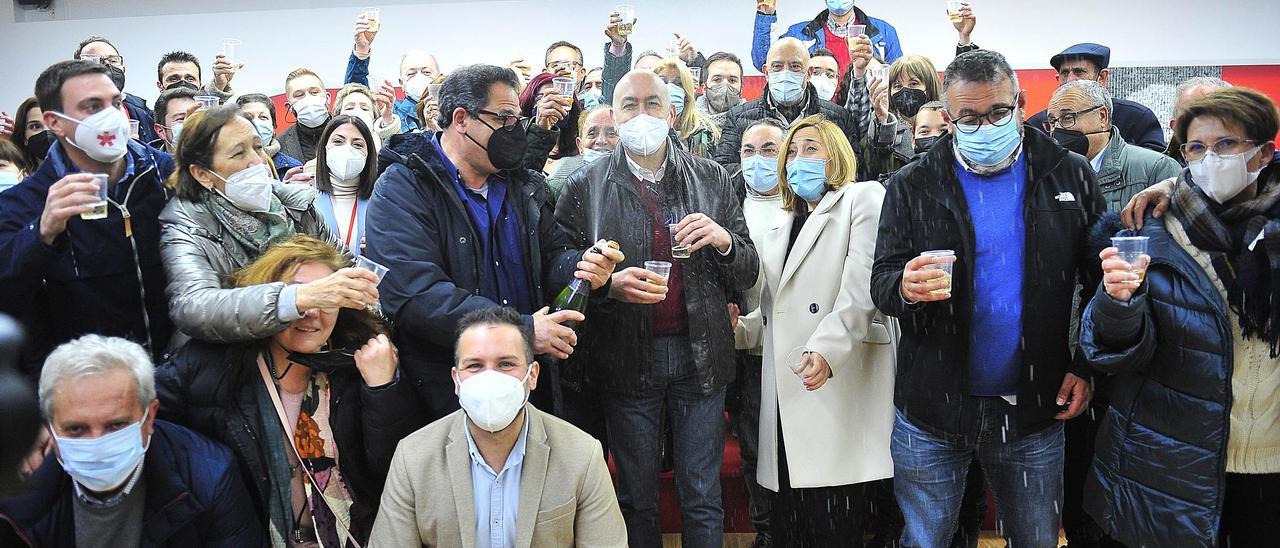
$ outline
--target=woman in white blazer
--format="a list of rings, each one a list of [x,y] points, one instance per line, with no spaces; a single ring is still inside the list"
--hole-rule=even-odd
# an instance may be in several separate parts
[[[765,277],[760,308],[741,318],[735,330],[739,348],[750,348],[763,341],[763,372],[757,481],[778,494],[772,517],[775,543],[780,546],[860,546],[867,515],[866,491],[871,482],[893,476],[889,445],[894,417],[893,390],[897,323],[879,313],[870,298],[870,275],[884,189],[878,182],[853,182],[857,165],[850,145],[837,125],[814,115],[796,123],[785,138],[779,160],[779,181],[788,215],[778,217],[775,225],[756,243]],[[787,362],[790,354],[801,368],[795,373]]]

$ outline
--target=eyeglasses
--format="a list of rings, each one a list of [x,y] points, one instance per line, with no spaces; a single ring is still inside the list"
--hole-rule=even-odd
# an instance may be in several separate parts
[[[1104,105],[1098,105],[1090,108],[1078,111],[1064,113],[1059,117],[1047,116],[1043,126],[1046,131],[1051,131],[1055,126],[1064,129],[1069,129],[1074,127],[1077,122],[1079,116],[1100,109]]]
[[[480,114],[488,115],[499,119],[499,128],[511,128],[520,123],[527,123],[530,118],[514,114],[501,114],[486,110],[482,109],[476,111]]]
[[[740,152],[742,157],[745,158],[754,156],[758,154],[768,158],[777,158],[778,154],[778,147],[769,146],[763,147],[758,150],[754,147],[749,145],[741,148]]]
[[[1217,141],[1211,145],[1196,141],[1185,143],[1179,146],[1185,160],[1189,162],[1201,160],[1211,151],[1218,156],[1224,156],[1241,152],[1240,147],[1246,144],[1256,144],[1258,141],[1245,139],[1244,140],[1231,137],[1227,137]]]
[[[554,61],[550,63],[550,68],[559,70],[566,69],[578,69],[583,67],[582,62],[563,60],[561,61]]]
[[[984,122],[988,125],[995,127],[1003,127],[1012,121],[1015,107],[1009,106],[996,106],[985,114],[974,114],[957,117],[949,111],[944,111],[956,126],[958,131],[966,134],[975,133],[980,129]]]
[[[104,56],[93,54],[82,54],[80,59],[112,66],[118,68],[123,68],[124,62],[124,58],[118,55]]]

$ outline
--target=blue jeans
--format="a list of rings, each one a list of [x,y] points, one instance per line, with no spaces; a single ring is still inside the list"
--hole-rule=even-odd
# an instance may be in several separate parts
[[[1012,407],[1000,397],[970,397],[965,406],[966,415],[974,417],[965,435],[941,435],[928,432],[914,425],[899,411],[896,417],[891,443],[895,472],[895,494],[905,519],[901,546],[936,548],[950,545],[957,523],[969,465],[975,454],[994,493],[998,519],[997,532],[1008,541],[1010,548],[1039,548],[1057,546],[1063,494],[1064,430],[1061,422],[1043,430],[1018,437],[1012,431]]]
[[[723,513],[721,497],[720,472],[724,442],[724,387],[709,395],[703,395],[688,337],[655,337],[654,365],[647,388],[640,394],[609,394],[607,409],[607,426],[611,447],[618,471],[618,498],[632,548],[662,547],[658,498],[662,437],[662,413],[665,405],[669,426],[674,432],[674,459],[677,490],[681,508],[682,546],[689,548],[718,547],[723,546]]]

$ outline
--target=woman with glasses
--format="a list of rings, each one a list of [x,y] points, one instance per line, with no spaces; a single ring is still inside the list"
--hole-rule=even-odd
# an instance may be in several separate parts
[[[1174,130],[1189,165],[1173,186],[1169,211],[1157,220],[1148,215],[1138,233],[1117,233],[1118,221],[1095,228],[1105,278],[1082,318],[1081,347],[1091,366],[1112,375],[1110,405],[1098,434],[1094,465],[1085,487],[1085,507],[1111,536],[1129,546],[1260,546],[1273,544],[1280,530],[1280,430],[1280,256],[1280,166],[1274,139],[1280,127],[1280,115],[1269,97],[1244,87],[1214,92],[1187,105]],[[1147,237],[1145,253],[1125,256],[1105,242],[1112,234]]]

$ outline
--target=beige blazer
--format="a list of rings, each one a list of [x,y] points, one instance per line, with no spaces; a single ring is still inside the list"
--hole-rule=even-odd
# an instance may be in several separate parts
[[[626,529],[599,442],[566,422],[526,405],[529,428],[521,479],[516,535],[517,547],[583,546],[622,547],[627,543]],[[476,545],[472,480],[464,411],[457,411],[402,439],[395,452],[368,547],[472,547]]]
[[[779,484],[776,438],[780,412],[791,486],[801,488],[845,485],[892,477],[893,469],[889,446],[894,416],[893,399],[897,321],[878,312],[870,297],[870,280],[884,187],[875,181],[852,183],[824,195],[800,231],[790,256],[786,255],[794,215],[778,217],[774,227],[756,244],[765,276],[760,309],[743,317],[735,331],[737,348],[750,348],[763,339],[763,362],[757,479],[762,486],[777,491]],[[799,345],[819,353],[828,361],[834,376],[816,392],[805,391],[802,381],[785,364],[786,356]]]

